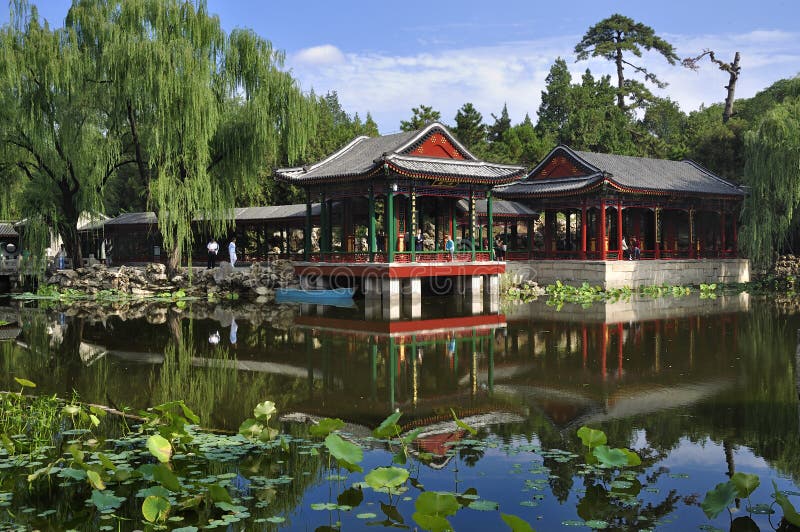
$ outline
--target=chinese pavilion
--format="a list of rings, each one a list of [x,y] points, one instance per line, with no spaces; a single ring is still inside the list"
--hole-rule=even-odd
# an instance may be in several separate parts
[[[499,189],[497,196],[523,201],[544,212],[543,243],[538,258],[594,258],[610,260],[623,258],[622,237],[640,242],[641,258],[735,257],[737,253],[736,223],[744,195],[742,189],[689,160],[675,161],[577,151],[563,145],[557,147],[521,181]],[[556,220],[559,213],[564,221],[563,229],[557,231]]]
[[[544,224],[527,255],[513,255],[508,258],[533,260],[562,259],[608,261],[639,258],[668,260],[713,259],[739,270],[743,274],[719,280],[731,281],[749,277],[746,261],[738,261],[737,238],[737,222],[745,193],[743,189],[690,160],[676,161],[577,151],[561,145],[553,149],[522,181],[496,188],[496,196],[521,202],[543,213]],[[539,272],[549,267],[538,263]],[[647,268],[643,263],[638,270]],[[632,272],[638,268],[626,268]]]
[[[483,276],[489,276],[490,285],[496,287],[498,275],[504,271],[506,264],[494,260],[494,229],[492,187],[516,181],[524,175],[524,167],[485,162],[477,159],[441,123],[433,123],[420,130],[370,138],[362,135],[317,164],[276,170],[277,178],[306,189],[308,214],[306,222],[304,261],[296,263],[296,271],[302,278],[312,276],[322,282],[353,283],[353,279],[367,279],[361,284],[368,295],[378,289],[384,294],[399,294],[399,279],[410,281],[409,292],[418,293],[420,279],[446,276],[471,277],[474,290],[483,284]],[[318,245],[313,246],[310,207],[317,200],[321,205]],[[486,199],[486,233],[479,234],[478,200]],[[459,203],[466,200],[467,213],[466,224],[459,217]],[[418,229],[426,232],[424,243],[417,243]],[[369,279],[379,279],[380,283],[372,284]]]

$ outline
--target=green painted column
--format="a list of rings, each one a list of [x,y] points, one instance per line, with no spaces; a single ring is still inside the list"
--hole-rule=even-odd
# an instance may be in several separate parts
[[[376,233],[375,210],[375,204],[374,185],[371,184],[369,188],[369,211],[368,215],[369,219],[368,232],[368,244],[369,258],[370,262],[374,262],[375,258],[376,244]]]
[[[391,183],[387,189],[386,198],[386,224],[387,252],[388,262],[393,262],[396,248],[396,238],[397,224],[395,219],[394,206],[394,193],[392,189],[392,185]]]
[[[395,391],[396,369],[395,339],[391,336],[389,339],[389,389],[389,397],[391,410],[394,411],[395,407]]]
[[[304,260],[307,261],[310,259],[311,247],[311,242],[312,225],[311,221],[312,215],[312,209],[311,194],[310,189],[307,190],[306,211],[304,234]]]
[[[328,203],[326,211],[328,220],[326,225],[327,227],[327,234],[328,252],[333,252],[333,200],[329,199],[328,198],[327,203]]]
[[[492,194],[490,189],[487,193],[487,234],[489,245],[490,259],[493,260],[495,259],[494,249],[493,216],[493,199]]]
[[[488,381],[488,386],[490,393],[493,392],[494,365],[494,328],[489,335],[488,340]]]
[[[309,330],[306,330],[304,334],[305,336],[305,347],[307,362],[307,376],[309,399],[313,399],[313,389],[314,385],[313,372],[313,342],[311,334]]]
[[[475,232],[476,202],[474,190],[470,187],[469,202],[469,237],[471,244],[471,260],[474,262],[476,259]]]
[[[327,227],[328,221],[328,204],[324,193],[322,193],[320,199],[320,231],[319,242],[320,252],[325,253],[329,252],[328,243],[328,231]]]
[[[370,357],[371,383],[371,397],[374,402],[377,398],[377,367],[378,345],[374,337],[370,337]]]

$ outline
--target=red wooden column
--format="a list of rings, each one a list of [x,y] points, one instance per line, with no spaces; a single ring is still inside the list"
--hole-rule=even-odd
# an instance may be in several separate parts
[[[587,328],[586,324],[582,324],[582,367],[585,371],[587,365],[588,351],[588,339]]]
[[[544,242],[545,252],[544,254],[545,258],[551,258],[552,254],[551,247],[552,249],[552,237],[553,239],[552,230],[552,211],[548,209],[549,210],[545,210],[544,229]]]
[[[600,259],[605,261],[606,257],[606,204],[605,199],[601,199],[600,208],[600,227],[598,243],[599,248],[600,252]]]
[[[586,202],[584,199],[581,214],[581,259],[586,261],[587,243],[587,211]]]
[[[619,198],[617,206],[617,238],[618,260],[623,260],[624,257],[622,247],[623,231],[622,200]]]
[[[738,233],[735,219],[732,228],[732,254],[734,258],[738,257]]]
[[[720,230],[721,234],[720,237],[721,245],[720,256],[724,257],[726,253],[726,216],[724,208],[720,211]]]
[[[601,340],[601,375],[603,380],[606,380],[607,376],[607,352],[608,348],[609,332],[607,324],[601,324],[602,329]]]
[[[697,258],[695,239],[696,241],[694,218],[695,211],[694,208],[690,208],[689,211],[689,258],[693,259]]]
[[[654,210],[654,229],[655,255],[655,259],[661,259],[660,248],[660,236],[659,225],[660,209],[656,207]]]

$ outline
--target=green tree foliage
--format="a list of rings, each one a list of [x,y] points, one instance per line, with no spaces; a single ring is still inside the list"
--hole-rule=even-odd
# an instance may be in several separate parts
[[[82,47],[78,33],[71,28],[52,30],[40,21],[35,8],[28,9],[26,3],[14,3],[11,7],[12,24],[5,26],[0,34],[0,167],[5,190],[19,190],[18,210],[28,215],[28,225],[43,222],[56,229],[63,240],[67,252],[75,262],[82,260],[76,224],[82,211],[100,211],[103,185],[122,162],[116,125],[107,118],[107,101],[102,92],[102,86],[96,79],[96,59]],[[44,250],[32,250],[38,256]]]
[[[433,109],[432,106],[421,105],[418,107],[412,108],[412,117],[409,121],[402,120],[399,128],[403,131],[414,131],[424,127],[430,123],[440,121],[441,117],[441,113]]]
[[[223,31],[218,18],[209,14],[205,2],[188,3],[177,0],[81,0],[72,5],[66,22],[95,59],[97,76],[106,82],[112,103],[111,116],[125,125],[124,143],[135,161],[139,177],[148,194],[148,206],[157,213],[164,244],[169,251],[169,268],[173,270],[179,265],[183,250],[192,248],[192,219],[199,214],[206,218],[208,232],[220,234],[228,229],[237,196],[257,189],[261,178],[276,161],[295,161],[304,156],[314,125],[313,107],[303,95],[293,78],[282,70],[283,54],[273,49],[270,43],[247,30]]]
[[[627,65],[635,72],[643,75],[645,80],[663,89],[667,85],[645,68],[630,61],[630,55],[642,57],[642,50],[654,50],[660,54],[672,65],[679,59],[671,44],[656,35],[654,29],[620,14],[615,14],[591,27],[576,46],[574,50],[579,61],[594,57],[601,57],[615,63],[617,74],[617,104],[620,109],[626,109],[625,97],[632,98],[635,107],[639,107],[643,103],[652,99],[650,91],[640,82],[625,78],[624,70]]]
[[[457,112],[455,116],[455,125],[453,132],[459,140],[470,150],[479,146],[486,141],[486,126],[483,122],[483,117],[472,104],[468,102],[463,105]]]
[[[642,127],[651,135],[653,150],[653,156],[677,160],[683,159],[687,153],[686,133],[688,118],[681,110],[677,103],[668,98],[656,98],[648,104],[641,122]]]
[[[492,113],[492,118],[494,118],[494,123],[488,126],[487,130],[488,136],[490,142],[499,142],[511,127],[511,121],[506,104],[505,103],[499,117],[493,114]]]
[[[745,182],[750,188],[750,193],[745,200],[742,216],[743,226],[739,242],[756,266],[765,266],[772,262],[779,250],[792,239],[791,232],[798,227],[797,209],[800,204],[800,99],[793,99],[780,104],[767,113],[756,130],[747,132],[745,136]]]
[[[550,134],[555,136],[560,144],[562,141],[562,129],[566,127],[572,106],[570,99],[572,84],[572,79],[565,60],[559,57],[551,67],[546,80],[546,88],[541,93],[541,101],[538,111],[538,121],[536,127],[537,131],[543,134]]]

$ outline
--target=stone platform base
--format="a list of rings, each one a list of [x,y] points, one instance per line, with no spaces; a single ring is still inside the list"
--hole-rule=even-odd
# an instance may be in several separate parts
[[[521,281],[532,280],[542,285],[551,284],[558,280],[570,284],[579,284],[586,282],[593,286],[598,285],[605,289],[654,285],[697,285],[703,283],[727,283],[748,282],[750,278],[749,259],[662,259],[660,260],[618,261],[544,260],[512,261],[506,262],[506,272]]]

